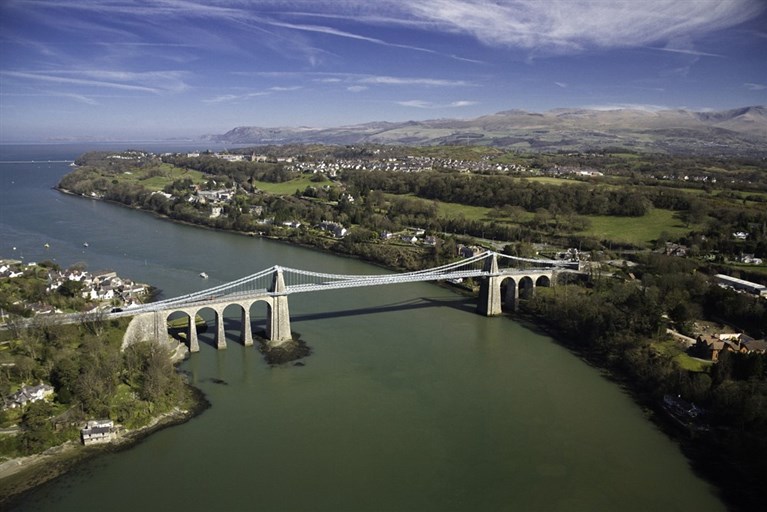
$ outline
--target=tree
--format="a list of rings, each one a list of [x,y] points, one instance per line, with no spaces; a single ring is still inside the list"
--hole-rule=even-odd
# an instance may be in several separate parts
[[[56,292],[65,297],[79,297],[83,290],[84,284],[80,281],[75,281],[71,279],[66,279],[56,290]]]
[[[52,406],[43,400],[32,403],[28,406],[22,417],[20,442],[23,450],[26,454],[36,453],[41,451],[55,443],[55,435],[52,423],[50,419],[52,412]]]

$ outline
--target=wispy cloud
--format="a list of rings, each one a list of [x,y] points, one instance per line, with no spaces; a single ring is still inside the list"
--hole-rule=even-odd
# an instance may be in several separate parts
[[[181,78],[182,73],[174,72],[152,72],[142,73],[123,71],[90,70],[72,71],[62,71],[41,72],[33,71],[1,71],[0,75],[7,77],[28,81],[50,83],[62,85],[72,85],[102,88],[107,88],[158,94],[166,92],[180,92],[188,88]]]
[[[555,81],[554,84],[561,88],[567,88],[568,86],[568,84],[563,82]]]
[[[402,8],[422,19],[434,22],[444,30],[467,33],[491,46],[510,46],[550,53],[576,53],[589,48],[615,48],[645,46],[661,41],[667,41],[679,36],[700,35],[736,25],[757,16],[766,6],[758,0],[733,0],[726,2],[715,0],[678,1],[674,0],[645,0],[640,4],[632,0],[592,1],[588,0],[512,0],[489,2],[482,0],[426,0],[401,4]]]
[[[448,86],[452,87],[457,86],[466,86],[471,85],[467,82],[462,80],[453,80],[445,79],[396,77],[388,76],[370,76],[359,79],[359,83],[385,85],[405,85],[410,86],[414,85],[425,86],[434,86],[443,87]]]
[[[202,103],[214,104],[238,102],[252,98],[271,95],[271,93],[267,91],[257,91],[243,94],[228,94],[220,95],[209,98],[202,99]]]
[[[275,86],[270,88],[271,91],[282,92],[293,91],[302,89],[302,86]]]
[[[670,107],[661,105],[649,104],[616,103],[612,104],[603,104],[583,105],[581,108],[592,110],[606,111],[619,110],[637,110],[647,112],[655,112],[672,109]]]
[[[253,98],[268,96],[277,93],[281,93],[294,91],[303,89],[303,86],[274,86],[269,88],[266,90],[260,90],[252,91],[236,94],[223,94],[203,99],[202,102],[210,104],[232,103],[244,101]]]
[[[767,85],[758,83],[746,82],[748,83],[744,83],[744,87],[749,90],[754,91],[758,91],[767,90]]]
[[[433,109],[454,108],[458,108],[476,105],[476,101],[463,100],[446,103],[438,103],[422,100],[409,100],[405,101],[398,101],[394,103],[402,106],[423,109]]]
[[[658,47],[649,47],[650,49],[673,53],[696,56],[700,56],[713,57],[723,58],[725,56],[718,54],[713,53],[698,51],[693,49],[689,49],[666,47],[662,48]]]

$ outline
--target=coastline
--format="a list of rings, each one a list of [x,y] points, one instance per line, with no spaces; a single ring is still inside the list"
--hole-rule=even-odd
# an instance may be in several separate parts
[[[116,440],[107,444],[87,446],[75,441],[68,441],[61,445],[50,448],[41,453],[12,459],[0,464],[0,511],[10,509],[28,494],[40,486],[62,476],[82,463],[106,453],[115,453],[132,448],[154,433],[186,422],[201,414],[211,406],[203,392],[187,383],[187,387],[195,403],[188,409],[177,408],[153,418],[149,424],[143,427],[121,433]]]

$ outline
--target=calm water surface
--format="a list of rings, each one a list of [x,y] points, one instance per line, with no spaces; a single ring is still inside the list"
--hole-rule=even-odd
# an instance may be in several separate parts
[[[396,511],[655,510],[704,511],[725,509],[712,488],[693,473],[677,446],[645,419],[640,409],[617,387],[562,347],[506,318],[483,318],[473,313],[474,303],[431,284],[410,284],[290,296],[292,326],[315,350],[304,367],[268,367],[253,348],[240,346],[233,331],[225,352],[214,349],[210,332],[202,336],[202,350],[180,366],[213,403],[209,410],[186,424],[161,431],[127,452],[101,456],[31,494],[17,509],[33,511],[239,510]],[[65,266],[83,260],[91,270],[108,269],[161,288],[166,298],[247,275],[275,264],[335,273],[382,273],[368,264],[272,242],[173,224],[144,213],[58,193],[50,189],[68,169],[67,163],[46,161],[72,159],[85,148],[69,146],[0,146],[0,203],[0,256],[36,261],[51,258]],[[212,276],[205,282],[197,276],[202,270]]]

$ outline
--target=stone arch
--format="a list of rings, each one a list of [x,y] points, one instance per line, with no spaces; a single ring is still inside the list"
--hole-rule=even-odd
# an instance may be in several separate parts
[[[210,331],[212,326],[212,331],[214,334],[212,341],[217,348],[226,348],[226,343],[224,333],[223,310],[225,306],[211,304],[186,310],[200,316],[205,320],[206,331]],[[212,323],[210,319],[208,319],[212,317]],[[190,350],[195,351],[190,348]]]
[[[518,306],[519,290],[517,282],[513,277],[507,277],[502,280],[500,286],[502,310],[506,311],[516,311]]]
[[[551,278],[547,275],[543,274],[538,276],[535,280],[535,285],[536,287],[541,286],[548,287],[552,286],[552,282]]]
[[[248,311],[250,322],[249,327],[251,333],[256,333],[262,337],[266,336],[268,322],[271,314],[272,305],[270,300],[265,297],[250,301],[248,305]]]
[[[531,276],[526,276],[520,277],[518,286],[519,288],[519,297],[522,299],[529,299],[533,296],[533,292],[535,287],[535,283]]]
[[[171,311],[161,312],[164,326],[169,337],[187,345],[192,352],[192,344],[197,342],[196,319],[196,315],[192,312],[184,310],[173,310]]]
[[[221,320],[224,328],[222,334],[224,337],[224,346],[225,344],[225,334],[226,330],[235,330],[239,331],[239,341],[245,345],[252,344],[252,337],[249,324],[250,320],[249,309],[247,305],[242,303],[234,302],[222,306],[221,311]],[[221,342],[218,343],[220,348]]]

